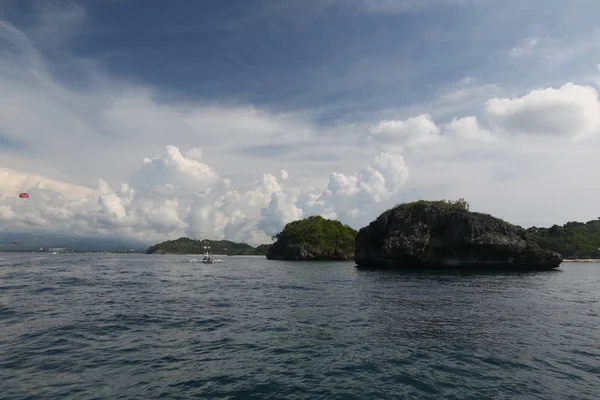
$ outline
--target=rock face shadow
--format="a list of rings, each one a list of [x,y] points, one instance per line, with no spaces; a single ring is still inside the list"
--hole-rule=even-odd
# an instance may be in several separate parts
[[[448,266],[406,266],[358,265],[354,267],[359,271],[370,271],[391,272],[412,275],[423,274],[428,275],[432,274],[445,275],[479,275],[502,274],[513,275],[517,274],[542,272],[551,273],[563,273],[559,266],[554,267],[534,266],[529,267],[509,265],[508,266],[488,265]]]
[[[439,270],[458,269],[473,269],[491,271],[536,271],[557,269],[563,261],[560,254],[543,247],[543,240],[519,227],[487,214],[471,212],[448,203],[419,201],[400,205],[383,213],[375,220],[358,232],[355,243],[355,263],[362,268],[415,269]]]

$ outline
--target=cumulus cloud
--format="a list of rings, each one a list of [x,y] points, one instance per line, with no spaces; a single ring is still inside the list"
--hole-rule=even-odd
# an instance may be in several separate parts
[[[422,114],[405,120],[384,120],[375,125],[370,128],[370,139],[375,142],[388,143],[403,143],[408,146],[415,148],[432,144],[440,140],[440,131],[439,127],[434,123],[430,116],[426,114]]]
[[[40,184],[32,187],[26,184],[32,180],[27,178],[12,185],[30,193],[31,197],[26,201],[15,196],[4,196],[0,204],[0,217],[4,230],[38,230],[49,229],[79,234],[104,233],[153,242],[184,235],[199,238],[225,238],[253,243],[269,242],[272,235],[278,232],[289,222],[310,215],[319,215],[351,222],[359,216],[362,207],[392,199],[408,180],[408,170],[401,155],[382,153],[360,171],[351,175],[331,173],[327,188],[323,190],[312,188],[304,190],[294,187],[284,187],[283,182],[291,179],[286,170],[281,171],[282,183],[273,174],[264,174],[249,191],[233,190],[230,179],[221,177],[212,167],[199,161],[200,149],[183,153],[176,146],[167,146],[161,155],[143,159],[140,170],[116,190],[105,181],[100,179],[96,190],[68,186],[63,183],[36,177]],[[75,190],[82,197],[65,199],[60,190]]]
[[[583,86],[572,83],[567,83],[557,89],[551,88],[533,90],[528,94],[519,98],[494,98],[489,100],[486,105],[486,111],[490,124],[494,130],[516,134],[548,135],[569,136],[577,138],[583,138],[598,134],[600,127],[600,104],[598,100],[598,92],[590,86]]]
[[[469,116],[471,117],[455,118],[450,122],[443,125],[444,130],[450,135],[463,138],[468,140],[484,142],[485,143],[491,143],[496,141],[497,137],[489,130],[481,127],[475,116]]]
[[[370,127],[366,139],[368,144],[378,149],[390,148],[400,151],[414,152],[420,154],[430,152],[439,153],[440,149],[450,150],[455,154],[460,153],[460,149],[471,148],[479,144],[486,145],[497,141],[497,135],[489,129],[482,126],[475,116],[455,118],[445,123],[436,123],[427,113],[403,120],[384,120]]]
[[[165,153],[160,156],[153,159],[143,158],[143,167],[132,178],[132,186],[139,191],[150,191],[180,196],[179,195],[190,193],[195,193],[205,188],[215,184],[219,179],[217,173],[209,166],[199,161],[201,156],[201,151],[196,148],[189,151],[186,156],[182,155],[177,147],[173,146],[167,146]]]
[[[567,83],[557,88],[552,87],[532,90],[521,97],[505,98],[494,97],[484,103],[486,121],[489,126],[485,126],[474,116],[456,117],[445,123],[435,122],[428,113],[401,120],[383,120],[368,129],[367,142],[379,148],[391,147],[404,150],[425,148],[429,151],[434,151],[442,146],[462,145],[479,141],[482,145],[497,142],[502,136],[511,135],[539,136],[544,137],[550,136],[579,139],[588,139],[600,133],[600,103],[597,90],[593,87],[571,83]]]

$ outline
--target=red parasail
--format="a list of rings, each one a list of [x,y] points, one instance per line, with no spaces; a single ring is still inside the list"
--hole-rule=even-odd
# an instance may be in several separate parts
[[[29,194],[24,192],[19,194],[19,198],[29,198]]]
[[[13,245],[16,245],[18,243],[16,242],[12,242]]]

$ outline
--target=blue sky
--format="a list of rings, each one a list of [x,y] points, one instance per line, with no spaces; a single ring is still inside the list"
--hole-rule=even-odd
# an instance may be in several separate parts
[[[75,56],[97,60],[105,70],[118,77],[149,83],[160,88],[165,102],[182,98],[229,104],[251,104],[280,112],[309,112],[322,124],[359,114],[361,118],[389,109],[405,107],[435,98],[441,88],[468,76],[513,87],[525,84],[541,84],[590,70],[584,62],[587,58],[592,66],[595,61],[587,51],[575,55],[563,65],[542,65],[534,60],[517,60],[506,57],[506,53],[527,38],[538,37],[564,41],[563,46],[592,40],[600,3],[592,1],[431,1],[380,1],[380,10],[365,0],[246,1],[96,1],[66,2],[7,1],[6,18],[27,31],[35,31],[42,16],[61,8],[85,15],[85,20],[60,42],[44,49],[57,60],[65,53]],[[413,10],[401,5],[427,3]],[[66,69],[64,79],[68,81],[70,71]],[[54,27],[54,32],[66,27]]]
[[[151,201],[168,215],[173,199],[162,192],[172,179],[186,192],[196,184],[214,194],[225,178],[242,198],[245,194],[257,200],[253,211],[234,205],[227,212],[241,211],[248,225],[279,227],[291,218],[319,212],[360,226],[394,203],[422,197],[468,197],[475,207],[526,225],[596,218],[597,191],[582,205],[574,206],[568,194],[546,202],[557,186],[580,190],[596,177],[590,171],[596,160],[600,50],[600,2],[589,0],[486,1],[482,0],[342,0],[219,1],[95,0],[70,1],[0,0],[0,168],[13,171],[14,181],[2,193],[32,182],[52,181],[45,190],[56,190],[59,181],[85,193],[101,184],[105,197],[125,182],[136,189],[136,202]],[[95,194],[93,211],[64,210],[69,219],[94,230],[111,225],[128,235],[141,229],[134,217],[142,212],[115,192],[114,203]],[[216,234],[236,229],[224,210],[201,211],[188,207],[182,212],[183,198],[171,221],[144,222],[155,235],[198,232],[196,225],[210,225]],[[318,208],[305,190],[314,190],[322,204]]]

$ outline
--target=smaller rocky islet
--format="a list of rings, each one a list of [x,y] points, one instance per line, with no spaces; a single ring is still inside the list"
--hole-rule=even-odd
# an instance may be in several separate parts
[[[335,220],[326,219],[320,216],[310,216],[310,217],[288,223],[281,232],[272,237],[277,240],[269,248],[266,255],[267,259],[282,260],[320,260],[325,261],[352,260],[354,255],[354,248],[357,231],[349,226]]]

